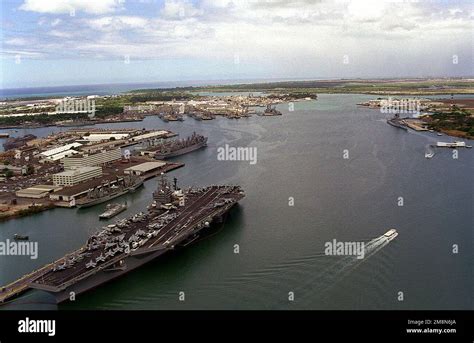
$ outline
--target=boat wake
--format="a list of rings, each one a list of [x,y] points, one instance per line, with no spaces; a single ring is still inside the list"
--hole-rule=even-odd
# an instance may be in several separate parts
[[[394,231],[387,237],[391,230],[385,234],[365,242],[365,251],[364,258],[360,259],[353,255],[349,256],[328,256],[322,252],[296,258],[261,269],[252,271],[224,281],[226,291],[225,298],[232,299],[240,297],[247,298],[246,304],[252,303],[255,308],[279,309],[287,307],[289,304],[287,292],[293,292],[298,304],[305,306],[320,299],[339,282],[360,266],[376,255],[399,234]],[[216,289],[221,287],[216,285]]]

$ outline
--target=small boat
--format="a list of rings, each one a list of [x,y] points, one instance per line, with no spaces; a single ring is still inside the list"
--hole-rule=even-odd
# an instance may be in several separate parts
[[[387,231],[383,236],[389,241],[390,241],[397,237],[398,236],[398,232],[394,229],[391,229]]]
[[[428,153],[425,153],[425,158],[431,159],[434,155],[434,153],[432,152]]]
[[[25,235],[15,234],[14,237],[15,240],[28,240],[29,238],[29,236]]]
[[[441,133],[437,133],[437,136],[442,136],[442,134]]]
[[[472,146],[471,145],[467,145],[464,147],[468,148],[472,148]]]
[[[453,142],[437,142],[436,146],[439,147],[455,148],[460,147],[466,147],[466,146],[465,142],[461,141],[457,141]]]
[[[430,129],[429,132],[434,132],[434,130],[432,129]]]
[[[108,204],[106,207],[106,211],[99,215],[99,218],[102,219],[109,219],[126,210],[127,209],[127,205],[125,204],[120,204],[116,203],[114,204]]]

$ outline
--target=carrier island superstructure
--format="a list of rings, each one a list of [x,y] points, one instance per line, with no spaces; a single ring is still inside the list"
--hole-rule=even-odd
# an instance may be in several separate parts
[[[104,227],[89,237],[86,243],[81,248],[1,289],[0,294],[0,302],[5,301],[31,288],[45,291],[54,295],[58,303],[68,300],[72,294],[76,296],[111,280],[123,275],[173,249],[190,244],[200,236],[216,222],[222,222],[228,211],[245,196],[240,186],[228,185],[215,185],[197,188],[178,189],[176,177],[172,186],[162,175],[157,189],[153,194],[153,202],[149,205],[147,210]]]

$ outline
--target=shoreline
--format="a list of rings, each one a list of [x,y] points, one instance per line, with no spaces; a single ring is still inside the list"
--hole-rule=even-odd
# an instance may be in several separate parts
[[[15,130],[24,129],[33,129],[49,127],[66,128],[66,129],[73,128],[84,127],[89,126],[93,126],[97,124],[119,123],[126,122],[140,122],[144,120],[142,119],[138,119],[134,120],[130,119],[124,119],[122,120],[118,120],[110,121],[104,120],[98,121],[94,121],[85,125],[78,125],[64,126],[55,124],[33,125],[35,124],[30,125],[18,126],[19,125],[7,126],[0,126],[0,129],[6,130],[17,129]]]
[[[34,206],[28,205],[27,207],[23,206],[17,206],[17,208],[9,210],[0,214],[0,223],[2,223],[12,219],[20,218],[41,213],[49,210],[57,208],[56,204],[51,203]]]

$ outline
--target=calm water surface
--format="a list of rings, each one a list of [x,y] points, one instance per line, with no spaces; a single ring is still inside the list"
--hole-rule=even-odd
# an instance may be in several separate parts
[[[60,305],[58,309],[473,309],[473,178],[474,156],[471,150],[459,150],[459,159],[453,160],[451,150],[438,150],[432,160],[424,159],[425,148],[439,140],[454,140],[431,133],[405,132],[385,124],[385,116],[378,111],[356,106],[358,102],[369,100],[371,95],[320,95],[318,101],[295,103],[295,111],[289,113],[287,105],[278,105],[284,116],[264,118],[256,116],[238,120],[219,119],[199,122],[188,117],[184,123],[165,123],[157,118],[147,117],[143,122],[112,124],[113,127],[138,127],[171,129],[183,137],[195,131],[209,136],[209,147],[175,159],[186,163],[185,167],[170,173],[170,177],[177,176],[181,186],[220,183],[239,183],[246,190],[246,198],[231,213],[226,223],[213,235],[188,248],[171,254],[78,298],[74,303]],[[28,234],[31,240],[38,241],[40,253],[38,260],[21,257],[1,257],[0,262],[0,284],[4,284],[80,246],[99,224],[98,216],[106,205],[86,209],[56,209],[33,216],[0,223],[0,241],[11,237],[16,233]],[[398,230],[400,236],[363,260],[322,255],[325,242],[333,240],[367,242],[383,234],[392,226]],[[258,163],[217,161],[217,147],[226,145],[257,147]],[[118,216],[123,217],[145,209],[157,182],[152,178],[141,190],[119,199],[128,202],[130,208]],[[9,308],[57,308],[47,304],[51,297],[33,291],[12,304]],[[20,131],[16,134],[33,133],[41,137],[59,129],[54,127]],[[177,301],[180,290],[187,294],[184,302]],[[452,254],[452,244],[459,244],[459,254]],[[295,292],[295,301],[288,301],[288,292]],[[398,292],[404,292],[404,301],[397,301]],[[234,244],[239,244],[240,254],[234,254]],[[349,159],[342,159],[345,148],[349,151]],[[398,197],[403,197],[404,206],[397,206]],[[294,198],[294,206],[288,206],[290,196]]]

